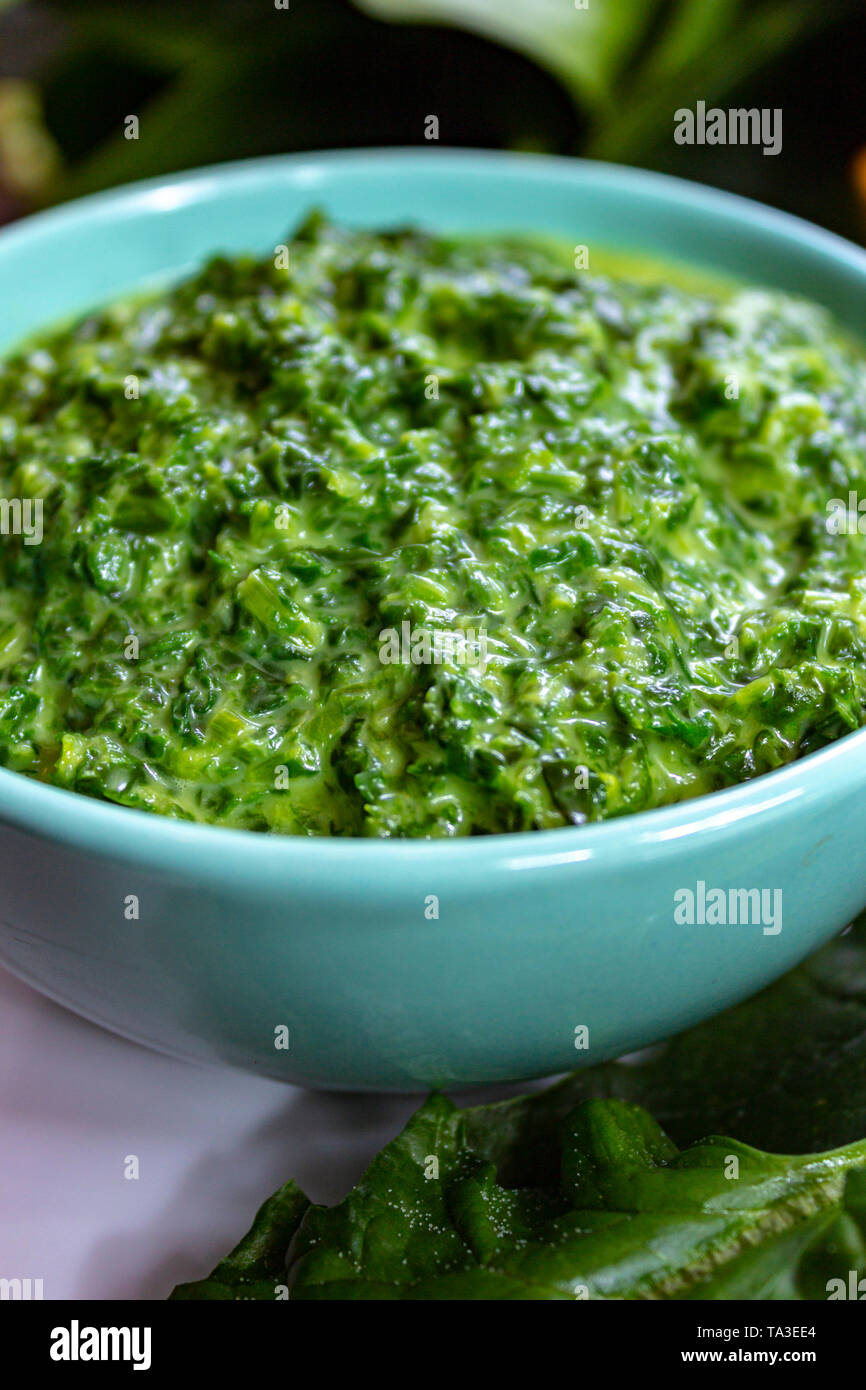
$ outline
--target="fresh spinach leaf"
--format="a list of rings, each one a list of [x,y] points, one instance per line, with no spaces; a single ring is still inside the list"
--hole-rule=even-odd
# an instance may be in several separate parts
[[[866,1163],[866,1142],[828,1154],[788,1157],[766,1154],[729,1139],[709,1138],[680,1152],[646,1111],[618,1100],[583,1101],[563,1118],[559,1135],[559,1171],[548,1185],[505,1188],[496,1171],[502,1145],[494,1129],[473,1124],[473,1115],[439,1094],[430,1098],[372,1164],[355,1189],[335,1208],[308,1207],[293,1232],[286,1272],[272,1255],[287,1232],[278,1210],[269,1236],[264,1208],[257,1221],[258,1237],[269,1253],[252,1282],[239,1282],[222,1266],[202,1285],[185,1286],[176,1296],[272,1298],[287,1282],[291,1299],[532,1300],[679,1298],[826,1298],[832,1279],[846,1281],[866,1268],[863,1184],[857,1171]]]

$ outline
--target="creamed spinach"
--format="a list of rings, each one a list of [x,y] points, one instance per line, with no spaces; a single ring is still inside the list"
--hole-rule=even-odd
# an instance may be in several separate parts
[[[180,818],[290,834],[428,837],[553,828],[621,815],[710,792],[787,763],[866,722],[866,541],[849,498],[866,497],[866,364],[821,308],[754,288],[700,291],[573,270],[551,250],[517,239],[445,240],[412,230],[373,234],[336,227],[314,214],[276,256],[217,258],[169,291],[108,307],[29,343],[0,367],[0,761],[6,767],[91,796]],[[41,506],[41,537],[15,526],[26,501]]]

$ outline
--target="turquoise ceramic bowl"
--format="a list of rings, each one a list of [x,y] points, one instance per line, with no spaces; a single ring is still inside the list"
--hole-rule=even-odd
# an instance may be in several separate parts
[[[452,842],[395,842],[274,838],[182,823],[102,804],[0,770],[0,960],[48,996],[120,1034],[187,1058],[224,1062],[305,1085],[409,1090],[517,1079],[596,1062],[667,1036],[758,989],[813,950],[866,904],[866,733],[860,731],[782,771],[712,796],[592,827]],[[813,296],[858,330],[866,320],[866,253],[805,223],[709,189],[625,168],[552,159],[426,150],[301,156],[221,167],[91,198],[18,224],[0,235],[0,347],[51,321],[187,267],[210,251],[273,247],[312,202],[354,222],[376,224],[415,219],[436,228],[531,230],[688,261]],[[781,928],[677,924],[674,894],[701,882],[709,888],[782,891]],[[140,920],[127,921],[124,906],[131,893],[140,899]],[[430,895],[438,897],[438,920],[424,912]]]

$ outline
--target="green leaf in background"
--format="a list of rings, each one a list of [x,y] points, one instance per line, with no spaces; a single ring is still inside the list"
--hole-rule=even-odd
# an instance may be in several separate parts
[[[660,0],[590,0],[586,7],[578,10],[572,0],[356,0],[360,8],[384,20],[455,25],[518,50],[548,69],[564,83],[578,103],[599,111],[613,104],[617,79],[659,6]]]
[[[291,1299],[537,1300],[678,1298],[826,1299],[828,1282],[866,1269],[863,1185],[848,1178],[866,1163],[866,1143],[819,1156],[782,1157],[765,1154],[728,1139],[710,1138],[681,1152],[644,1110],[616,1100],[583,1102],[566,1116],[560,1128],[558,1177],[549,1186],[507,1188],[500,1183],[487,1138],[494,1130],[466,1122],[469,1115],[443,1096],[432,1096],[375,1160],[350,1196],[333,1208],[308,1207],[289,1246],[288,1271],[241,1285],[238,1293],[219,1269],[203,1284],[182,1286],[176,1298],[274,1298],[288,1281]],[[263,1236],[264,1209],[257,1219],[260,1239],[272,1250],[275,1242]]]
[[[701,98],[711,103],[803,37],[811,28],[840,19],[849,8],[846,0],[832,7],[823,0],[592,0],[583,9],[576,8],[572,0],[355,0],[361,9],[389,20],[449,24],[481,34],[530,57],[562,82],[578,106],[589,112],[593,125],[584,153],[597,158],[633,160],[651,150],[661,137],[672,132],[674,111]]]
[[[268,132],[279,127],[284,148],[305,148],[312,132],[307,95],[300,76],[328,63],[330,56],[357,42],[364,23],[351,9],[323,0],[317,5],[299,4],[289,13],[251,4],[249,0],[196,0],[183,8],[164,0],[135,1],[122,11],[110,0],[55,0],[54,7],[63,16],[70,10],[70,38],[47,86],[54,95],[57,121],[64,127],[77,116],[75,93],[109,61],[123,65],[129,74],[149,74],[155,90],[137,99],[131,86],[127,109],[140,114],[140,138],[128,141],[119,115],[112,121],[113,129],[81,160],[73,161],[54,189],[54,197],[67,198],[171,170],[239,157],[269,147]],[[320,127],[327,132],[329,107],[326,102],[317,119]],[[286,66],[296,72],[287,87]]]
[[[24,170],[24,196],[4,213],[187,167],[260,154],[357,145],[424,144],[424,112],[440,115],[443,143],[586,154],[705,177],[852,233],[847,162],[856,147],[859,111],[853,100],[834,109],[825,72],[839,68],[837,91],[860,80],[854,56],[864,20],[859,0],[591,0],[583,10],[571,0],[294,0],[286,11],[258,0],[129,0],[121,7],[112,0],[0,0],[0,76],[34,83],[33,147],[56,153],[49,176]],[[700,99],[715,103],[726,96],[744,106],[784,106],[786,146],[798,151],[794,161],[766,161],[738,147],[691,151],[673,144],[673,112]],[[804,41],[822,27],[836,30],[820,49],[824,80],[803,97]],[[125,139],[124,116],[140,116],[140,139]]]
[[[735,88],[741,88],[757,72],[820,26],[842,17],[848,0],[841,0],[836,10],[819,0],[709,0],[694,5],[693,0],[679,0],[672,8],[667,23],[630,76],[628,91],[622,93],[609,119],[597,125],[584,153],[599,159],[633,159],[650,151],[662,135],[670,136],[675,111],[702,99],[711,104]]]

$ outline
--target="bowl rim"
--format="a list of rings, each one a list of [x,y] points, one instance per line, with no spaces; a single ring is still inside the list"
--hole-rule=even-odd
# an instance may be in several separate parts
[[[712,833],[750,834],[752,817],[762,815],[767,829],[805,798],[814,811],[843,794],[851,794],[866,781],[866,730],[865,726],[788,765],[733,786],[679,802],[581,826],[437,839],[404,839],[283,835],[182,820],[101,800],[0,767],[0,823],[95,854],[189,874],[190,870],[246,878],[252,888],[291,869],[293,883],[318,880],[330,868],[381,877],[383,871],[417,867],[464,884],[468,855],[478,869],[543,870],[562,863],[594,862],[600,867],[639,868],[647,859],[681,853],[681,844]],[[168,189],[172,192],[164,207],[203,200],[227,184],[236,189],[282,173],[313,190],[320,176],[332,177],[342,164],[395,173],[428,165],[431,177],[467,172],[538,183],[557,182],[655,196],[662,202],[726,219],[808,249],[866,281],[866,250],[808,221],[736,194],[666,174],[618,164],[559,156],[458,148],[367,147],[355,149],[314,151],[226,162],[125,184],[34,214],[0,231],[0,257],[34,236],[61,235],[66,226],[85,223],[95,216],[157,211]],[[356,879],[334,885],[334,890],[355,895]]]

